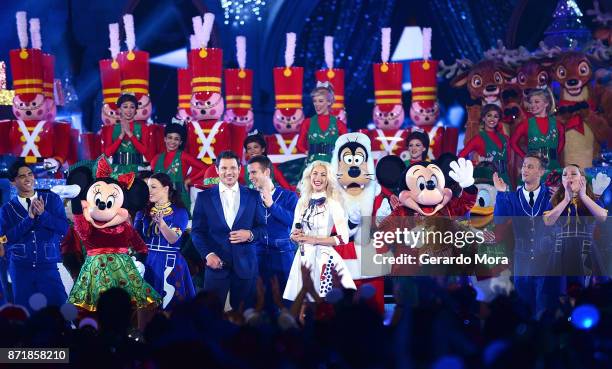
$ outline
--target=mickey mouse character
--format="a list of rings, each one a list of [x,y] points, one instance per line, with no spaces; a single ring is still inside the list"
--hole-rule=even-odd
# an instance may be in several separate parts
[[[398,194],[399,204],[381,223],[378,228],[379,232],[394,232],[398,230],[408,230],[412,232],[450,232],[455,233],[468,230],[451,217],[465,216],[476,203],[478,189],[474,184],[472,163],[446,152],[433,162],[418,162],[406,167],[402,159],[396,156],[388,156],[381,159],[377,166],[377,178],[380,184]],[[396,257],[402,257],[407,254],[419,255],[424,254],[432,254],[436,256],[448,256],[465,254],[460,247],[456,247],[444,241],[426,241],[422,240],[408,246],[408,243],[397,241],[378,247],[377,253],[386,253],[391,247]],[[415,275],[421,273],[432,275],[448,273],[447,267],[451,269],[453,274],[468,275],[472,273],[471,266],[454,265],[420,269],[417,264],[393,264],[392,275]],[[379,170],[379,166],[386,170]]]
[[[119,175],[116,179],[111,177],[112,170],[104,155],[97,159],[96,179],[88,167],[80,167],[71,172],[67,181],[68,185],[78,185],[81,189],[79,195],[71,200],[71,205],[74,216],[74,228],[78,236],[82,240],[87,252],[87,256],[67,301],[87,311],[95,311],[99,296],[104,291],[113,287],[120,287],[128,292],[137,308],[156,307],[161,301],[160,295],[148,284],[143,279],[144,267],[140,261],[136,261],[128,255],[130,248],[135,251],[141,260],[149,249],[129,223],[130,213],[144,208],[148,197],[148,187],[142,180],[136,179],[134,173]]]
[[[471,162],[448,153],[445,153],[437,160],[430,162],[421,161],[406,167],[402,159],[396,156],[387,156],[378,163],[388,169],[383,172],[377,171],[377,178],[382,186],[396,189],[399,193],[399,200],[402,206],[397,207],[391,214],[392,216],[411,215],[418,215],[428,217],[436,215],[449,216],[463,216],[472,208],[476,201],[477,189],[474,185],[473,166]]]

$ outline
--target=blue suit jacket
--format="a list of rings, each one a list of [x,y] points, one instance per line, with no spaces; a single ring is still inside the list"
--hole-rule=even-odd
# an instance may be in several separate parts
[[[239,278],[248,279],[255,277],[257,273],[257,260],[255,244],[262,238],[265,231],[265,220],[262,206],[259,205],[259,192],[239,185],[240,195],[240,205],[231,230],[226,222],[221,201],[219,186],[217,185],[198,194],[193,214],[192,230],[191,235],[193,243],[203,258],[212,252],[219,256],[224,263],[223,269],[215,269],[207,268],[206,272],[214,278],[227,278],[231,269]],[[237,244],[231,244],[229,240],[229,232],[241,229],[250,230],[254,236],[253,241]]]
[[[528,216],[526,212],[533,213],[534,216],[542,216],[545,210],[549,210],[550,195],[549,190],[544,184],[540,184],[540,191],[535,201],[533,209],[529,206],[522,192],[522,186],[515,191],[511,192],[497,192],[496,201],[494,209],[494,215],[498,217],[507,217]]]
[[[0,226],[7,238],[6,252],[10,260],[15,266],[28,267],[56,267],[56,263],[61,261],[60,243],[68,229],[68,223],[62,201],[56,194],[49,192],[38,192],[38,196],[45,202],[45,211],[40,215],[32,219],[16,197],[12,199],[1,208],[0,215]]]

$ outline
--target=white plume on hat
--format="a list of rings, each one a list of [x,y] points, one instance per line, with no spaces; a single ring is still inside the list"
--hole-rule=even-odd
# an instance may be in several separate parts
[[[390,55],[391,35],[391,28],[386,27],[381,29],[381,58],[383,63],[387,63],[389,60]]]
[[[292,32],[286,34],[286,40],[285,61],[285,65],[286,67],[290,67],[293,65],[295,56],[296,40],[296,34]]]
[[[423,48],[423,59],[428,61],[431,57],[431,47],[432,33],[432,29],[430,28],[423,28],[422,32]]]
[[[246,65],[246,37],[244,36],[237,36],[236,39],[236,55],[238,64],[241,69],[245,69]]]
[[[324,41],[324,48],[325,62],[328,69],[332,69],[333,67],[334,62],[333,43],[333,36],[325,36]]]
[[[196,35],[195,34],[191,34],[189,39],[190,43],[190,48],[191,50],[195,50],[199,48],[199,44],[200,44]]]
[[[35,49],[41,50],[42,48],[42,41],[40,27],[40,20],[37,18],[33,18],[29,20],[30,30],[30,36],[32,44],[32,48]]]
[[[20,46],[23,49],[27,48],[28,44],[28,36],[27,19],[27,15],[25,11],[20,11],[16,13],[16,18],[17,30]]]
[[[120,43],[119,28],[119,24],[117,23],[111,23],[113,24],[109,24],[109,38],[110,42],[109,51],[110,49],[112,59],[115,60],[120,51]]]
[[[135,32],[133,15],[131,14],[125,14],[123,17],[125,31],[126,33],[126,44],[129,52],[134,50],[136,45],[135,40]]]
[[[192,50],[195,49],[201,48],[203,43],[202,36],[203,24],[202,17],[200,16],[196,16],[192,18],[192,22],[193,30],[194,34],[190,36],[190,45]],[[194,48],[194,43],[193,39],[195,39],[195,44],[196,46]]]
[[[203,17],[202,35],[200,39],[203,48],[204,47],[208,47],[208,45],[211,35],[215,17],[213,13],[205,13]]]

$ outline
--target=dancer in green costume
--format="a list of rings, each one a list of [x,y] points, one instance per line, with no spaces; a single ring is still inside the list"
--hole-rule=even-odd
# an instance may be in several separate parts
[[[112,157],[112,167],[114,173],[119,174],[133,172],[137,172],[144,163],[144,157],[147,152],[148,137],[149,137],[147,126],[143,123],[134,121],[134,118],[138,104],[135,96],[130,94],[123,94],[118,99],[117,104],[120,117],[119,122],[112,125],[107,125],[102,128],[103,145],[103,152],[108,157]]]
[[[192,184],[197,184],[202,181],[207,166],[201,161],[195,158],[182,150],[183,146],[186,141],[186,130],[183,125],[174,123],[166,125],[164,135],[165,151],[157,155],[150,161],[153,172],[157,173],[161,172],[169,175],[173,183],[174,188],[178,191],[186,209],[190,209],[191,207],[189,194],[186,187]]]
[[[314,116],[304,121],[300,129],[300,136],[298,140],[298,149],[301,151],[307,151],[308,155],[305,166],[307,166],[311,163],[318,160],[330,162],[336,140],[340,136],[348,132],[345,124],[330,113],[334,100],[333,88],[329,82],[317,82],[317,86],[311,93],[312,100],[316,113]]]

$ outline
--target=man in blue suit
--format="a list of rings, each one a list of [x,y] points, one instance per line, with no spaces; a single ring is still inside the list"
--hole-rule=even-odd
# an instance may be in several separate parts
[[[195,246],[206,262],[204,289],[216,293],[223,303],[230,291],[230,303],[233,309],[238,309],[243,302],[245,307],[251,307],[254,301],[255,283],[257,269],[256,242],[261,239],[265,231],[265,223],[263,210],[259,203],[259,192],[238,185],[240,166],[238,155],[230,151],[224,151],[219,154],[215,163],[220,180],[219,184],[198,194],[193,215],[192,239]]]
[[[42,293],[46,298],[49,305],[60,306],[66,302],[67,296],[59,274],[57,263],[61,261],[60,242],[68,230],[68,223],[62,201],[56,194],[49,192],[37,193],[34,188],[35,177],[32,171],[23,160],[17,160],[9,169],[9,179],[18,192],[18,196],[12,199],[0,209],[0,226],[6,237],[6,251],[9,262],[9,273],[11,277],[14,302],[29,308],[29,297],[35,293]]]
[[[296,250],[296,245],[291,241],[290,236],[295,210],[298,200],[297,195],[291,191],[274,185],[270,177],[273,165],[269,158],[263,155],[259,155],[251,158],[248,163],[248,171],[249,179],[260,194],[261,199],[259,204],[264,210],[266,226],[266,231],[263,237],[257,244],[257,254],[259,270],[259,275],[263,280],[266,290],[266,308],[271,312],[274,307],[271,291],[272,287],[270,282],[273,277],[277,278],[280,291],[284,291]]]
[[[544,211],[548,210],[551,196],[547,187],[541,181],[546,169],[546,161],[536,153],[529,153],[524,157],[521,169],[521,178],[524,184],[515,191],[510,192],[507,184],[495,173],[493,177],[494,183],[497,193],[494,212],[496,224],[511,220],[514,236],[514,282],[517,293],[531,308],[534,315],[538,317],[545,309],[554,307],[560,293],[559,279],[554,277],[543,277],[546,273],[545,267],[548,255],[552,246],[550,228],[544,225],[542,217]]]

